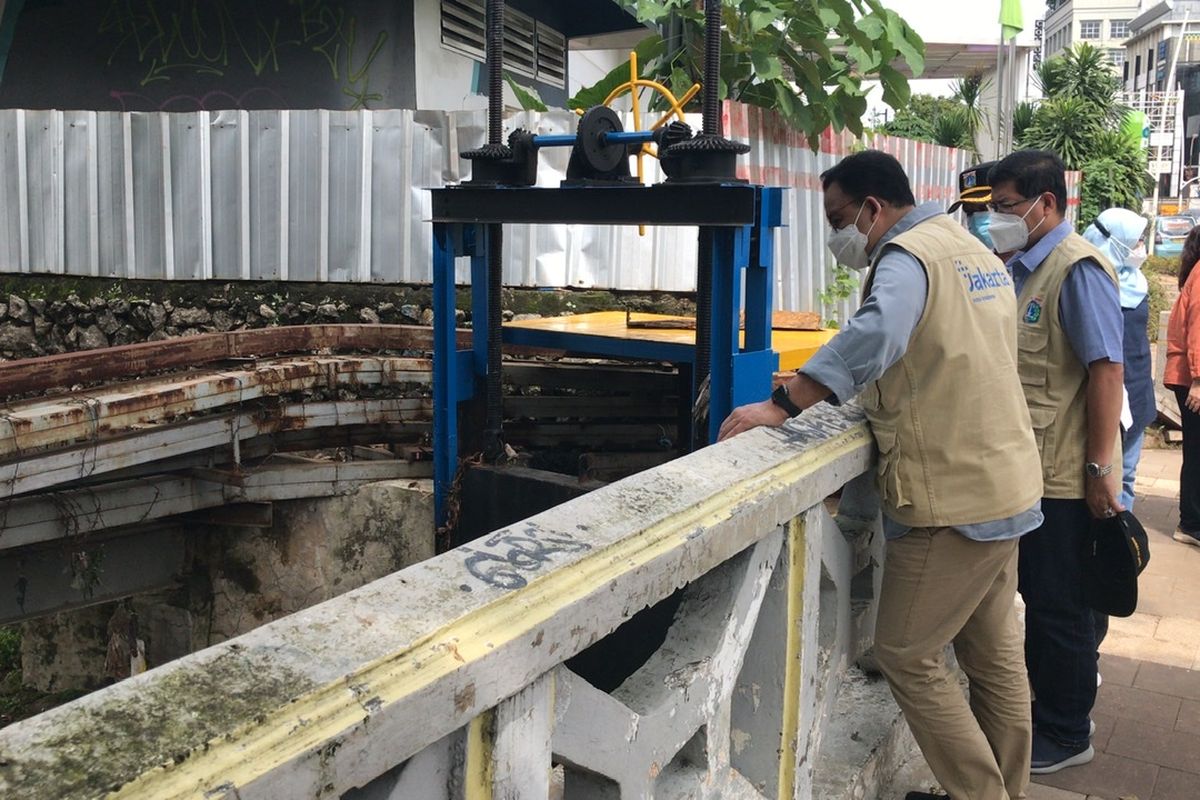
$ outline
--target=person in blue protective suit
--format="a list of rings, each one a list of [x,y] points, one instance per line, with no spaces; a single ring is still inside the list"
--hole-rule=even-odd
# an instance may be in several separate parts
[[[1123,468],[1121,504],[1132,511],[1134,503],[1134,480],[1143,442],[1145,428],[1157,418],[1157,411],[1151,365],[1151,353],[1147,330],[1149,315],[1148,282],[1140,267],[1147,257],[1143,236],[1147,226],[1147,219],[1123,207],[1104,210],[1085,231],[1082,236],[1107,256],[1118,272],[1121,306],[1124,325],[1124,383],[1128,400],[1129,412],[1122,425]]]
[[[969,168],[959,174],[959,199],[947,209],[947,213],[952,214],[961,208],[964,214],[967,230],[990,250],[996,251],[989,232],[990,220],[987,205],[991,200],[990,171],[997,161],[989,161]]]

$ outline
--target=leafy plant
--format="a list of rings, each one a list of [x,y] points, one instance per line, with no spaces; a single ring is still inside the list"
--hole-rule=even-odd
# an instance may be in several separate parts
[[[504,73],[504,79],[514,94],[522,110],[544,112],[549,110],[537,91],[531,87],[525,87],[516,82],[511,75]]]
[[[1152,255],[1147,258],[1141,270],[1149,276],[1152,274],[1164,275],[1177,278],[1180,266],[1178,257],[1172,257],[1156,255]]]
[[[1160,313],[1170,310],[1174,297],[1173,289],[1176,284],[1180,265],[1178,256],[1170,257],[1154,255],[1148,257],[1142,268],[1148,281],[1149,315],[1147,326],[1148,335],[1151,342],[1158,342]]]
[[[986,113],[983,108],[982,97],[992,83],[979,72],[955,81],[952,90],[952,96],[962,104],[963,114],[966,124],[970,143],[969,147],[975,155],[977,160],[981,160],[976,144],[978,135],[981,130],[990,130]]]
[[[883,133],[921,141],[934,142],[934,128],[938,119],[962,108],[961,104],[954,99],[921,94],[912,95],[909,103],[895,115],[893,119],[882,126]]]
[[[899,15],[884,7],[882,0],[723,0],[723,24],[719,96],[776,110],[816,148],[821,134],[830,126],[860,134],[867,103],[863,80],[879,80],[883,89],[883,100],[894,108],[903,108],[911,96],[907,77],[892,65],[902,59],[915,76],[924,70],[924,43]],[[671,30],[670,45],[658,33],[637,45],[642,74],[667,85],[678,95],[703,78],[703,6],[693,0],[617,0],[640,21]],[[621,65],[597,84],[580,92],[568,102],[574,109],[602,102],[612,88],[627,79],[628,67]],[[662,98],[655,98],[653,107],[662,108]]]
[[[831,328],[840,328],[840,307],[842,302],[853,296],[858,288],[858,279],[852,270],[840,264],[835,264],[831,274],[831,280],[825,289],[820,292],[819,297],[825,315],[824,326]]]
[[[1069,169],[1078,169],[1089,159],[1095,138],[1103,131],[1103,118],[1096,108],[1083,98],[1068,96],[1051,96],[1039,105],[1032,124],[1024,132],[1023,144],[1029,147],[1054,151],[1063,160]]]
[[[1061,94],[1063,85],[1065,81],[1064,64],[1060,56],[1043,61],[1035,70],[1034,81],[1044,96],[1049,97]]]
[[[974,149],[974,141],[966,109],[959,107],[937,119],[933,126],[933,139],[934,143],[947,147]]]
[[[1027,101],[1023,101],[1014,106],[1012,122],[1014,143],[1019,147],[1024,147],[1024,136],[1029,127],[1034,123],[1036,108],[1035,104]]]
[[[1103,50],[1084,42],[1068,50],[1062,56],[1050,61],[1062,61],[1051,68],[1056,72],[1053,89],[1049,94],[1058,97],[1073,97],[1081,99],[1092,105],[1094,111],[1100,114],[1105,121],[1116,124],[1123,118],[1127,110],[1116,101],[1116,95],[1120,88],[1120,82],[1111,69],[1107,56]]]

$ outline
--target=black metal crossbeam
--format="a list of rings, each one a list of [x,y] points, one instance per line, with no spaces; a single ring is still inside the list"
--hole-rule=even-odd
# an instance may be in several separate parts
[[[432,221],[442,223],[482,223],[650,225],[736,226],[753,224],[755,220],[755,188],[745,184],[660,184],[652,186],[611,186],[591,184],[585,186],[556,188],[518,187],[474,187],[465,185],[432,190]]]

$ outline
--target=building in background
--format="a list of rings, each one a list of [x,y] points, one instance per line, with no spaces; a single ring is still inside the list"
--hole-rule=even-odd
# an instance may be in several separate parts
[[[1148,121],[1148,140],[1151,174],[1158,176],[1160,196],[1173,198],[1194,195],[1196,168],[1200,155],[1197,141],[1200,136],[1200,0],[1165,0],[1155,3],[1144,3],[1141,12],[1131,20],[1129,36],[1126,42],[1126,61],[1122,76],[1125,90],[1124,103],[1145,113]]]
[[[0,108],[130,111],[174,111],[282,109],[419,109],[442,110],[479,109],[487,106],[484,62],[485,0],[398,0],[386,4],[369,0],[209,0],[199,3],[153,0],[31,2],[0,0]],[[575,39],[632,30],[643,35],[649,32],[612,0],[509,0],[505,23],[505,71],[517,82],[535,88],[551,106],[564,106],[572,83],[568,52]],[[507,102],[518,104],[506,87]]]
[[[1059,55],[1077,43],[1085,42],[1105,51],[1118,74],[1122,72],[1126,57],[1124,43],[1129,34],[1131,21],[1138,16],[1140,3],[1136,0],[1051,0],[1047,3],[1046,14],[1042,24],[1043,48],[1042,56],[1045,60]]]
[[[985,114],[984,125],[977,137],[976,148],[986,160],[997,157],[997,84],[1001,28],[999,22],[1000,0],[975,0],[970,14],[947,14],[944,7],[928,0],[887,0],[886,6],[903,17],[926,43],[926,69],[911,85],[913,93],[945,97],[951,94],[955,80],[977,74],[983,76],[985,88],[979,103]],[[1032,75],[1041,51],[1035,21],[1040,21],[1045,8],[1045,0],[1021,0],[1025,28],[1016,36],[1014,89],[1003,99],[1006,107],[1041,96]],[[867,123],[878,127],[892,117],[896,111],[882,102],[882,91],[875,84],[868,97],[869,105],[866,117]],[[907,65],[897,62],[894,67],[909,75]]]

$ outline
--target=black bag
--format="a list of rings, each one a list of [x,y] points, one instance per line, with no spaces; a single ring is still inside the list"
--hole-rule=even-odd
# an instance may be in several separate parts
[[[1084,600],[1092,609],[1114,616],[1127,617],[1136,610],[1138,597],[1137,579],[1149,561],[1150,555],[1147,535],[1142,525],[1130,511],[1124,511],[1112,517],[1092,520],[1082,555]]]

